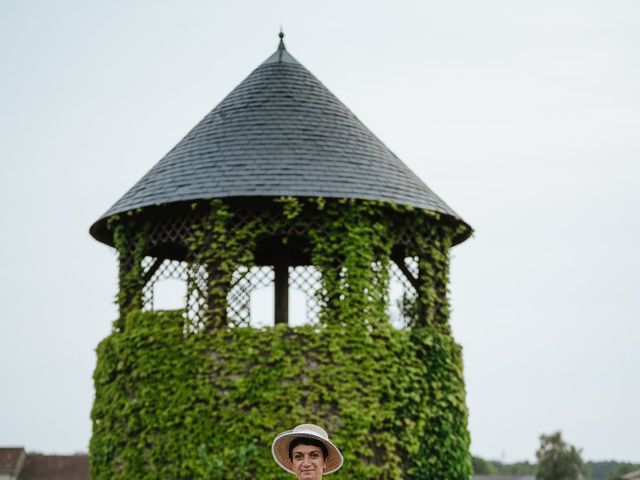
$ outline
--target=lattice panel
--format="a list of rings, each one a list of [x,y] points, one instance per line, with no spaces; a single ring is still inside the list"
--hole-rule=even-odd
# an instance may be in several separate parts
[[[205,267],[194,262],[198,254],[187,249],[194,226],[199,225],[208,212],[201,210],[193,210],[167,220],[150,222],[147,231],[150,251],[157,247],[158,254],[171,256],[185,261],[172,260],[147,256],[142,263],[144,286],[142,290],[143,310],[151,310],[159,307],[155,296],[164,289],[156,290],[157,284],[168,279],[178,280],[184,284],[184,301],[179,308],[184,308],[185,324],[190,331],[201,331],[210,320],[208,292],[208,272]],[[227,297],[227,321],[230,326],[255,326],[270,321],[259,316],[252,319],[251,304],[253,291],[266,287],[274,288],[274,267],[265,266],[239,267],[234,273]],[[392,323],[400,328],[410,328],[415,324],[417,291],[415,287],[418,276],[418,266],[417,257],[404,257],[402,268],[391,261],[389,265],[389,313]],[[289,288],[305,295],[290,294],[290,308],[301,309],[304,301],[304,316],[299,309],[290,311],[290,320],[296,324],[304,323],[311,324],[317,323],[323,305],[317,294],[321,284],[321,274],[313,265],[289,267]],[[234,212],[233,225],[240,227],[254,221],[268,225],[283,215],[277,210],[254,211],[248,208],[239,208]],[[304,237],[317,221],[311,212],[303,211],[297,218],[272,234]],[[410,256],[414,250],[412,233],[404,231],[396,240]],[[261,305],[253,308],[263,308],[266,296],[262,292],[256,297]],[[371,265],[373,270],[379,272],[384,266],[379,262]],[[342,280],[347,281],[346,272],[341,272]],[[123,265],[125,270],[131,267]]]
[[[166,259],[157,259],[153,257],[145,257],[142,263],[144,275],[150,277],[142,290],[143,300],[143,310],[152,310],[157,309],[156,289],[161,281],[168,280],[179,280],[182,284],[173,285],[173,296],[181,295],[182,301],[176,307],[184,310],[184,315],[189,331],[198,331],[203,328],[206,320],[206,299],[207,277],[206,269],[196,264],[191,264],[185,261],[178,261]]]
[[[193,214],[176,217],[160,222],[154,224],[149,234],[149,238],[151,245],[159,245],[169,243],[184,244],[185,239],[189,237],[191,231],[191,227],[198,218],[194,212]]]
[[[251,292],[256,289],[274,284],[274,271],[273,267],[267,266],[261,267],[256,266],[252,267],[239,267],[234,273],[232,277],[231,287],[227,297],[227,314],[230,325],[239,326],[250,326],[251,318]]]
[[[145,257],[142,263],[143,271],[145,276],[151,275],[143,289],[143,310],[154,310],[154,302],[155,288],[159,282],[169,279],[184,281],[185,297],[186,295],[186,287],[189,277],[188,273],[189,267],[189,263],[170,260],[163,260],[152,257]],[[183,309],[186,305],[186,298],[182,307]]]
[[[317,290],[320,288],[322,275],[320,271],[313,266],[298,266],[294,267],[289,267],[289,289],[293,288],[302,291],[305,295],[305,305],[306,323],[311,324],[316,324],[318,320],[321,308],[316,295]]]
[[[417,256],[415,257],[408,257],[404,258],[404,262],[405,266],[410,272],[415,280],[416,278],[417,280],[419,273],[419,269],[418,258]]]
[[[208,287],[208,274],[204,266],[193,263],[189,265],[188,274],[188,282],[185,317],[189,329],[194,332],[202,330],[205,326],[207,320],[207,302],[206,302]]]
[[[415,323],[416,318],[415,307],[417,296],[417,292],[410,280],[393,261],[389,263],[390,282],[389,305],[389,316],[392,324],[398,328],[411,328]],[[414,279],[418,279],[418,262],[416,257],[408,257],[404,259],[404,265]]]
[[[395,240],[396,244],[405,246],[411,249],[415,247],[415,232],[410,230],[402,229],[397,232],[397,236]]]
[[[206,318],[207,271],[203,266],[168,259],[160,260],[153,257],[145,257],[142,264],[144,275],[150,276],[143,290],[143,310],[153,310],[155,301],[154,295],[157,284],[163,280],[172,279],[184,282],[185,298],[181,308],[185,308],[185,319],[191,331],[199,331],[205,326]],[[255,267],[239,267],[233,274],[231,287],[227,299],[227,312],[229,324],[235,326],[251,326],[251,293],[257,289],[274,285],[274,272],[272,267]],[[389,313],[392,324],[399,328],[411,328],[415,322],[415,302],[418,294],[411,282],[394,262],[390,262],[389,267],[390,278]],[[317,323],[321,308],[316,294],[321,285],[321,273],[313,266],[289,267],[289,288],[301,291],[305,294],[305,323],[312,324]],[[407,257],[404,261],[405,267],[415,280],[418,273],[417,258]]]

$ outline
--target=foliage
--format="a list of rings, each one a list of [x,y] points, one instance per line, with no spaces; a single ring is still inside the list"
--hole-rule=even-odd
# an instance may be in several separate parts
[[[473,470],[475,474],[496,475],[528,475],[535,474],[536,470],[536,464],[533,464],[527,461],[516,462],[511,464],[502,462],[495,460],[488,460],[474,455],[472,462],[473,462]]]
[[[93,479],[158,478],[249,479],[258,474],[263,479],[286,478],[271,459],[269,447],[274,434],[297,423],[316,422],[325,426],[343,451],[346,461],[344,469],[336,478],[381,479],[468,478],[468,438],[462,381],[460,347],[435,328],[421,328],[408,332],[380,324],[374,331],[361,330],[356,338],[341,326],[255,329],[243,328],[215,330],[202,335],[184,334],[181,312],[134,312],[127,317],[124,332],[115,332],[98,346],[98,362],[94,376],[96,397],[92,413],[94,431],[90,447]]]
[[[413,245],[407,246],[404,255],[418,258],[420,275],[416,281],[419,294],[413,305],[402,305],[410,319],[409,326],[437,325],[448,333],[449,302],[448,297],[448,257],[452,239],[462,234],[467,227],[463,225],[453,226],[441,221],[439,216],[429,212],[382,202],[339,199],[283,197],[271,202],[267,201],[249,217],[240,213],[227,202],[219,199],[192,204],[192,209],[201,212],[186,240],[187,259],[195,270],[206,265],[208,282],[206,290],[197,292],[207,301],[202,308],[209,323],[199,326],[208,329],[226,326],[226,299],[234,269],[253,265],[256,246],[266,239],[284,244],[299,241],[300,234],[293,231],[305,231],[306,238],[303,249],[312,262],[322,273],[323,288],[318,292],[320,304],[323,308],[323,322],[342,321],[352,318],[358,318],[354,325],[367,326],[368,319],[384,318],[388,304],[388,263],[397,238],[411,238]],[[122,218],[115,216],[108,221],[120,259],[120,280],[118,298],[120,318],[116,328],[121,329],[127,314],[142,307],[141,291],[147,281],[142,270],[142,260],[150,242],[147,238],[151,226],[136,212]],[[189,284],[188,297],[201,285]],[[273,215],[279,207],[280,214]]]
[[[472,465],[473,473],[476,474],[489,475],[498,473],[498,471],[492,462],[480,457],[474,455],[472,458]]]
[[[117,299],[120,315],[120,320],[114,323],[114,329],[120,331],[123,327],[123,319],[129,312],[138,310],[142,308],[142,290],[144,283],[142,261],[147,241],[148,225],[139,226],[130,221],[120,221],[120,216],[114,216],[109,221],[109,227],[113,232],[114,243],[119,256],[119,289]],[[138,212],[131,212],[126,217],[134,217]]]
[[[609,474],[608,480],[622,480],[623,475],[640,469],[640,464],[627,463],[623,463],[617,465],[613,471]]]
[[[322,275],[322,288],[318,293],[322,308],[321,322],[335,324],[343,322],[353,328],[365,328],[378,321],[386,321],[386,309],[388,301],[388,264],[392,246],[393,237],[387,234],[390,230],[390,219],[385,217],[373,202],[357,202],[353,200],[341,200],[337,202],[327,202],[323,200],[316,204],[322,215],[322,221],[310,227],[309,234],[312,245],[312,264],[317,267]]]
[[[210,204],[210,209],[194,227],[192,234],[187,240],[189,249],[193,254],[193,265],[206,265],[208,270],[208,283],[205,295],[208,300],[207,304],[209,316],[212,321],[205,325],[206,329],[219,328],[226,325],[226,293],[231,282],[233,273],[238,265],[252,265],[256,241],[262,231],[260,224],[254,220],[240,224],[234,221],[234,215],[230,208],[220,199],[213,199]],[[197,204],[193,204],[193,208],[197,208]],[[194,289],[194,284],[189,286]],[[190,290],[187,295],[192,295]]]
[[[561,432],[557,432],[547,435],[543,434],[540,438],[540,446],[536,453],[538,461],[538,467],[536,475],[536,479],[541,480],[578,480],[585,477],[585,468],[580,451],[573,446],[565,442],[562,438]]]
[[[499,470],[500,473],[511,475],[534,475],[537,469],[537,465],[528,461],[519,461],[512,464],[502,464]]]
[[[595,480],[607,480],[610,476],[622,463],[615,461],[588,461],[585,463],[585,467],[589,475],[589,477]]]
[[[537,468],[537,464],[526,461],[510,463],[505,463],[495,460],[488,460],[478,456],[473,456],[472,460],[473,470],[474,474],[483,475],[526,475],[535,474]],[[623,474],[640,469],[640,464],[612,461],[587,461],[585,464],[586,477],[595,480],[620,480]]]
[[[189,258],[197,265],[205,265],[208,271],[207,304],[209,324],[191,329],[182,312],[140,312],[140,292],[144,284],[140,264],[146,244],[144,223],[114,221],[111,226],[121,260],[119,303],[122,311],[113,332],[98,348],[98,362],[94,375],[96,395],[92,416],[94,429],[90,448],[93,479],[144,478],[284,478],[270,457],[269,446],[275,433],[298,423],[316,422],[325,426],[345,452],[346,464],[336,478],[378,479],[467,479],[471,473],[461,350],[449,334],[448,251],[457,229],[422,211],[375,202],[347,200],[281,198],[276,202],[281,215],[237,222],[235,210],[221,200],[212,201],[188,238]],[[318,299],[322,307],[318,325],[293,328],[279,325],[271,329],[226,328],[225,305],[232,273],[239,266],[251,266],[256,245],[269,236],[285,244],[299,240],[286,227],[296,222],[305,226],[307,253],[322,275]],[[410,330],[395,330],[388,324],[388,265],[397,236],[409,235],[416,239],[410,254],[419,258],[418,297]]]

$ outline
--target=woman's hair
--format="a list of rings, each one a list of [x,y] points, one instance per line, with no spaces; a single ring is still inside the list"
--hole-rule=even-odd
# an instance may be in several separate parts
[[[325,460],[328,456],[328,450],[326,446],[320,441],[312,438],[302,437],[297,437],[290,443],[289,448],[289,457],[292,461],[292,452],[295,447],[299,445],[306,445],[318,447],[320,448],[323,454]]]

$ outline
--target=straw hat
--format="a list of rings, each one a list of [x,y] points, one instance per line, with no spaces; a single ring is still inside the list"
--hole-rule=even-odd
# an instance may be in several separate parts
[[[281,467],[291,473],[294,473],[291,459],[289,457],[289,446],[294,439],[302,437],[307,438],[314,439],[321,442],[328,449],[328,455],[326,459],[326,469],[324,474],[330,474],[340,469],[343,464],[343,457],[339,450],[330,440],[326,431],[317,425],[311,424],[302,424],[297,426],[292,430],[288,430],[277,435],[272,444],[272,453],[275,460]]]

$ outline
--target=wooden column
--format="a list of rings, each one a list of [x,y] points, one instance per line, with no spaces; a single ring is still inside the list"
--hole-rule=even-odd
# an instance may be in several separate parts
[[[275,324],[288,324],[288,279],[289,253],[287,247],[281,245],[276,248],[274,252],[274,256],[275,296]]]

